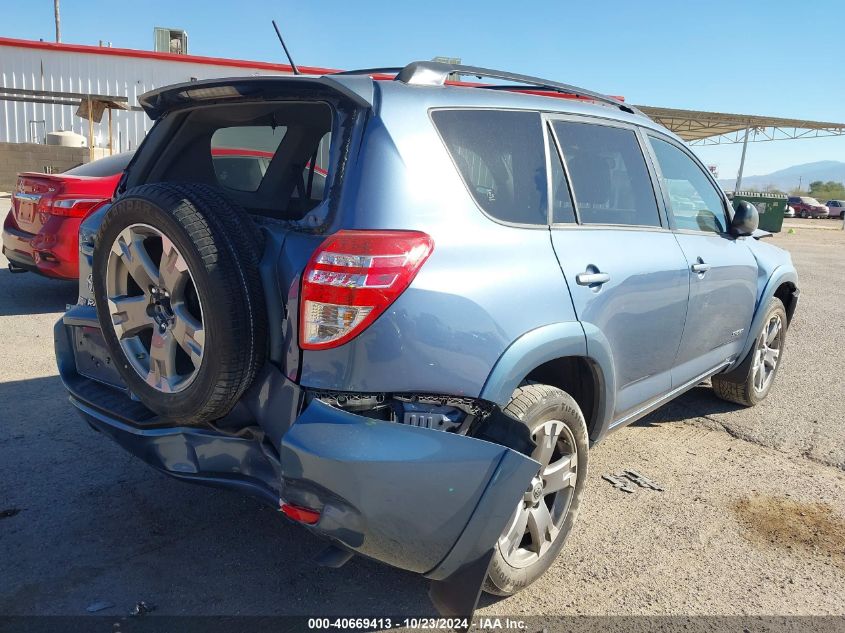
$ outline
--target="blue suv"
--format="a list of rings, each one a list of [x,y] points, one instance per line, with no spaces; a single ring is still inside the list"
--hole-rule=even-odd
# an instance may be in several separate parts
[[[141,96],[141,105],[156,123],[124,173],[111,205],[90,216],[80,228],[80,299],[55,327],[56,358],[72,403],[92,426],[161,471],[186,481],[237,489],[267,503],[329,541],[320,562],[338,567],[356,553],[431,578],[431,599],[443,614],[471,615],[481,590],[507,596],[529,585],[551,565],[574,526],[587,477],[589,446],[709,378],[718,396],[748,407],[766,398],[783,358],[786,330],[798,302],[797,274],[787,253],[760,240],[755,207],[741,202],[735,209],[700,162],[678,138],[621,101],[572,86],[500,71],[418,61],[407,66],[311,77],[253,77],[201,81],[167,87]],[[451,81],[455,74],[496,80],[484,86]]]

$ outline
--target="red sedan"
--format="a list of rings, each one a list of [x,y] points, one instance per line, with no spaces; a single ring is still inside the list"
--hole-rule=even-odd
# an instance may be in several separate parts
[[[32,271],[48,277],[63,279],[74,279],[78,277],[78,230],[82,219],[99,206],[111,198],[122,173],[132,156],[131,151],[85,164],[60,174],[45,174],[33,172],[20,173],[12,198],[12,205],[4,223],[2,239],[2,252],[8,258],[10,270],[14,272]]]

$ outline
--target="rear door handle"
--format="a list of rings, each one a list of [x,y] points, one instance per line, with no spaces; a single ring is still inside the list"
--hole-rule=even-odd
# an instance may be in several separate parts
[[[606,273],[598,273],[584,272],[576,275],[576,283],[583,286],[600,285],[610,282],[610,275]]]

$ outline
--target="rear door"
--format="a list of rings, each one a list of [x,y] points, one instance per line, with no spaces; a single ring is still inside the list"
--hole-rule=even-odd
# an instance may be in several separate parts
[[[648,133],[650,139],[671,224],[678,242],[683,250],[689,270],[690,294],[689,311],[673,374],[673,382],[675,386],[694,380],[736,356],[744,345],[755,307],[758,267],[745,238],[735,238],[728,233],[729,218],[726,199],[705,168],[680,144],[669,138]]]
[[[671,370],[681,339],[686,315],[689,286],[687,263],[663,215],[652,182],[652,174],[642,149],[643,138],[637,128],[619,123],[575,117],[549,117],[548,124],[551,133],[552,213],[552,241],[569,287],[579,321],[605,339],[612,352],[617,391],[614,418],[617,424],[671,389]]]

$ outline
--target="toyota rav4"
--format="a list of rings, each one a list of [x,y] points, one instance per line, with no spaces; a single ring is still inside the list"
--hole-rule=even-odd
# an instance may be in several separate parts
[[[798,300],[796,272],[787,253],[759,239],[756,208],[741,201],[734,210],[706,168],[678,138],[620,100],[564,84],[499,71],[419,61],[403,67],[308,77],[255,77],[201,81],[155,90],[139,100],[155,124],[124,173],[111,204],[91,215],[80,228],[80,299],[54,328],[58,365],[72,402],[90,425],[154,467],[182,480],[237,489],[265,502],[329,541],[319,561],[336,567],[357,553],[430,578],[432,602],[445,614],[469,615],[483,590],[505,596],[527,587],[553,563],[575,522],[586,484],[590,446],[709,378],[718,397],[753,406],[768,395],[783,357],[786,332]],[[483,85],[452,82],[451,73],[497,80]]]

